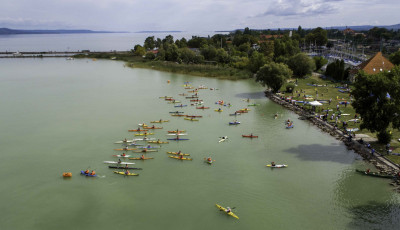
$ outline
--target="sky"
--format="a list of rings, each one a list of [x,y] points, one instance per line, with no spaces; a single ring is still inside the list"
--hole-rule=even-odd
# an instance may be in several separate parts
[[[25,29],[83,29],[132,32],[143,31],[166,31],[175,30],[192,32],[211,31],[222,31],[240,29],[247,27],[251,29],[259,29],[296,28],[300,25],[304,28],[339,26],[370,25],[392,25],[400,23],[400,0],[0,0],[0,28]]]

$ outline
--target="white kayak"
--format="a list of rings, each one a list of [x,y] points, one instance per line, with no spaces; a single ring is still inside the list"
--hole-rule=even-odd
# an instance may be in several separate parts
[[[219,143],[224,141],[228,139],[228,137],[226,136],[222,137],[220,137]]]
[[[132,140],[136,141],[143,141],[156,140],[156,138],[139,138],[135,139]]]
[[[269,165],[265,165],[268,167],[277,168],[283,168],[288,167],[288,165],[282,164],[271,166],[273,165],[267,164]]]
[[[120,140],[122,141],[113,142],[116,144],[129,143],[131,143],[135,141],[133,140],[128,140],[124,141],[126,140]]]
[[[125,164],[131,165],[136,163],[128,162],[120,162],[120,163],[117,161],[104,161],[104,163],[109,164],[120,164],[123,165],[121,164],[127,165]]]
[[[124,155],[126,156],[120,155],[114,155],[112,156],[118,157],[127,158],[131,156],[132,155]]]
[[[179,135],[180,136],[185,135],[189,135],[185,133],[172,133],[170,134],[165,134],[168,135],[175,136]]]

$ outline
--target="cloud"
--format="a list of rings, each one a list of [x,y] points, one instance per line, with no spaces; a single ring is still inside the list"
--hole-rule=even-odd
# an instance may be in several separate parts
[[[256,17],[273,16],[296,16],[300,17],[317,15],[326,14],[333,14],[338,12],[338,8],[335,3],[343,1],[344,0],[299,0],[301,1],[295,0],[274,0],[269,6],[267,10],[261,14],[256,15]]]

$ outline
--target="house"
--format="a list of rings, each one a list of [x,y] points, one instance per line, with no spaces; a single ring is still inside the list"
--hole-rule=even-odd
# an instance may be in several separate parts
[[[390,71],[394,66],[389,60],[384,57],[383,56],[381,52],[378,52],[372,57],[366,61],[357,66],[350,70],[350,81],[354,82],[356,74],[360,71],[364,71],[367,74],[373,75],[384,71]]]
[[[263,40],[268,40],[274,38],[274,39],[278,38],[282,38],[284,36],[282,35],[260,35],[260,38]]]

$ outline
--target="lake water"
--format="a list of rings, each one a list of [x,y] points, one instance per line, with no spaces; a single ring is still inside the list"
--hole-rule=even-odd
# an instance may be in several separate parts
[[[126,68],[122,62],[85,59],[69,61],[60,59],[0,59],[0,90],[1,94],[0,139],[1,150],[0,161],[0,204],[0,229],[166,229],[398,229],[400,222],[400,196],[392,191],[388,180],[363,176],[355,173],[354,169],[371,167],[341,143],[308,123],[297,119],[297,115],[286,110],[264,97],[263,88],[252,80],[233,81],[166,73],[151,70]],[[102,161],[116,160],[114,148],[122,147],[114,141],[135,136],[126,130],[137,128],[137,123],[169,118],[170,122],[159,124],[163,129],[154,131],[154,137],[165,141],[167,130],[186,129],[190,140],[165,144],[157,153],[146,153],[154,160],[136,161],[138,177],[127,177],[113,173]],[[211,110],[198,110],[193,106],[176,109],[158,96],[172,96],[184,104],[189,104],[188,100],[177,94],[187,92],[182,86],[187,80],[194,86],[205,85],[219,90],[200,90],[199,96]],[[236,118],[241,124],[234,127],[227,124],[236,119],[228,114],[247,106],[246,97],[260,106],[250,107],[251,111]],[[190,153],[194,161],[181,161],[169,158],[165,151],[180,151]],[[203,116],[198,122],[170,116],[169,111],[177,111]],[[234,212],[240,217],[238,221],[215,208],[216,203],[225,206],[235,207]],[[99,176],[93,179],[79,175],[80,170],[95,169]],[[232,104],[232,108],[224,107],[221,113],[214,112],[218,99]],[[289,168],[273,169],[264,166],[272,161],[288,164]],[[288,119],[294,120],[295,128],[286,130],[283,122]],[[209,155],[216,161],[211,165],[206,164],[203,159]],[[241,138],[241,134],[259,135],[258,139]],[[72,179],[62,179],[62,172],[72,172]],[[218,144],[220,136],[228,136],[229,140]],[[277,112],[282,115],[277,119],[272,116]],[[139,157],[140,153],[129,153]]]

